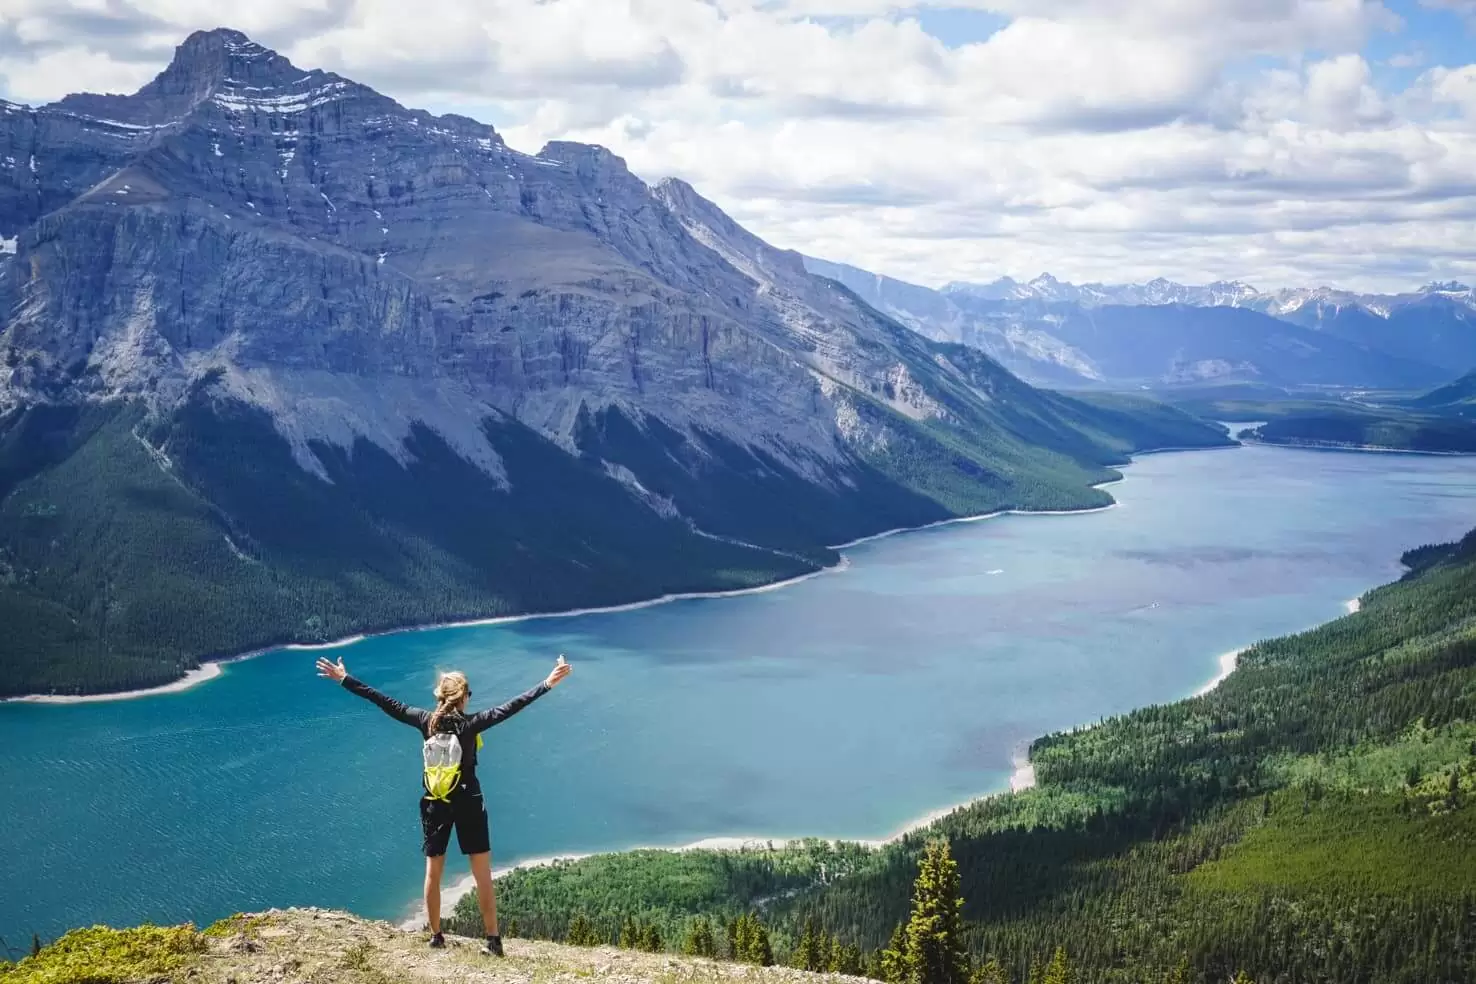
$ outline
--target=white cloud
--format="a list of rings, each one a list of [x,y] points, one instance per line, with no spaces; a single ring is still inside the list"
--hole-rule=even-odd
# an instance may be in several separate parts
[[[1077,279],[1242,277],[1263,284],[1334,281],[1356,286],[1397,287],[1425,277],[1476,276],[1476,66],[1431,68],[1405,92],[1380,91],[1362,51],[1371,37],[1400,25],[1388,7],[1368,0],[615,0],[260,0],[242,7],[233,24],[305,65],[327,67],[375,86],[408,104],[469,113],[496,125],[514,145],[531,151],[552,138],[606,143],[649,180],[676,173],[772,242],[926,283],[1051,271]],[[7,97],[46,101],[74,88],[132,90],[161,68],[172,45],[191,29],[217,26],[219,7],[204,0],[0,0],[0,70]],[[982,42],[949,46],[922,29],[928,7],[968,8],[1003,16],[1002,27]],[[1464,0],[1427,0],[1427,6],[1470,7]]]
[[[1428,89],[1430,97],[1434,102],[1456,107],[1469,119],[1476,120],[1476,63],[1455,69],[1435,67],[1420,80]]]

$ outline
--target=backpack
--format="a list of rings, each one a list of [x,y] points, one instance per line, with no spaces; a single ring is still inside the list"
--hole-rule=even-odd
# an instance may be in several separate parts
[[[423,748],[424,772],[424,783],[428,797],[448,803],[450,795],[457,787],[460,781],[462,754],[461,744],[456,734],[449,732],[441,732],[432,735],[425,740]]]
[[[460,783],[461,775],[462,749],[458,736],[453,732],[438,732],[425,740],[423,747],[424,772],[423,776],[425,789],[430,798],[446,802]],[[479,733],[476,737],[477,750],[483,747],[483,736]]]

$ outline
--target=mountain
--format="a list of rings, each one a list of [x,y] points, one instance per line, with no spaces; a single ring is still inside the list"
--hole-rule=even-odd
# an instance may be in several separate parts
[[[930,338],[954,341],[980,348],[1013,372],[1039,385],[1164,389],[1202,385],[1323,386],[1422,388],[1447,378],[1451,373],[1421,356],[1418,338],[1379,348],[1357,333],[1327,331],[1321,321],[1306,325],[1257,309],[1264,297],[1241,283],[1220,283],[1191,289],[1159,279],[1145,285],[1075,287],[1044,275],[1024,285],[1007,279],[980,287],[952,284],[940,292],[875,276],[857,268],[806,258],[807,269],[845,284],[867,302]],[[1449,347],[1458,350],[1465,340],[1456,332]]]
[[[1351,292],[1328,287],[1308,288],[1286,288],[1266,293],[1239,281],[1218,281],[1205,285],[1187,285],[1160,278],[1141,284],[1071,284],[1044,273],[1024,284],[1006,276],[985,284],[950,282],[940,292],[989,300],[1030,300],[1073,303],[1091,307],[1111,305],[1142,306],[1177,304],[1198,307],[1246,307],[1282,316],[1304,309],[1362,309],[1385,319],[1393,312],[1405,306],[1441,301],[1469,310],[1476,308],[1476,291],[1460,282],[1434,282],[1414,291],[1392,295]]]
[[[1425,363],[1442,369],[1447,379],[1476,363],[1476,294],[1460,284],[1437,284],[1403,295],[1350,295],[1325,289],[1314,291],[1284,291],[1259,306],[1283,319],[1401,359]]]
[[[1203,286],[1188,286],[1159,278],[1144,284],[1109,285],[1093,283],[1078,286],[1060,281],[1046,272],[1024,284],[1007,277],[982,285],[955,282],[944,286],[942,293],[987,300],[1030,300],[1071,303],[1089,307],[1109,305],[1138,306],[1177,304],[1202,307],[1213,306],[1246,306],[1260,296],[1254,287],[1238,282],[1217,282]]]
[[[1451,383],[1434,390],[1416,399],[1409,401],[1407,405],[1411,407],[1434,412],[1464,417],[1476,417],[1476,370]]]
[[[1071,508],[1109,501],[1093,487],[1138,447],[1224,443],[1222,433],[1163,407],[1090,404],[1030,388],[978,351],[926,340],[747,232],[681,182],[650,188],[605,148],[553,142],[532,156],[509,148],[493,128],[463,117],[417,112],[335,73],[302,69],[236,31],[194,33],[157,78],[133,95],[76,95],[37,109],[5,105],[0,124],[0,233],[9,245],[0,270],[0,620],[0,693],[112,689],[171,680],[202,658],[422,623],[634,601],[674,592],[740,588],[810,572],[837,559],[830,545],[891,528],[1004,508]]]
[[[1078,386],[1105,381],[1089,356],[1070,347],[1049,333],[1048,326],[1039,327],[1007,317],[996,318],[970,310],[958,292],[942,292],[874,274],[862,269],[805,256],[806,270],[844,285],[871,306],[930,339],[960,343],[980,349],[1015,374],[1038,385]]]

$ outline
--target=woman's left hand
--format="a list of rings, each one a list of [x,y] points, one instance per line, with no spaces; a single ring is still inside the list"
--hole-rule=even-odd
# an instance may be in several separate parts
[[[573,668],[565,661],[565,657],[561,654],[554,669],[545,680],[545,685],[550,688],[555,687],[569,675]]]
[[[347,672],[341,656],[336,664],[325,658],[319,657],[316,663],[318,675],[341,683],[347,675]]]

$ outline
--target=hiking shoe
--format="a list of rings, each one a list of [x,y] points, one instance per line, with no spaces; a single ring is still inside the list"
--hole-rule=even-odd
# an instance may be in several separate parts
[[[505,957],[501,937],[488,935],[483,949],[486,954],[500,958]]]
[[[429,941],[429,947],[434,948],[444,948],[446,944],[445,943],[444,934],[439,932],[432,935]]]

